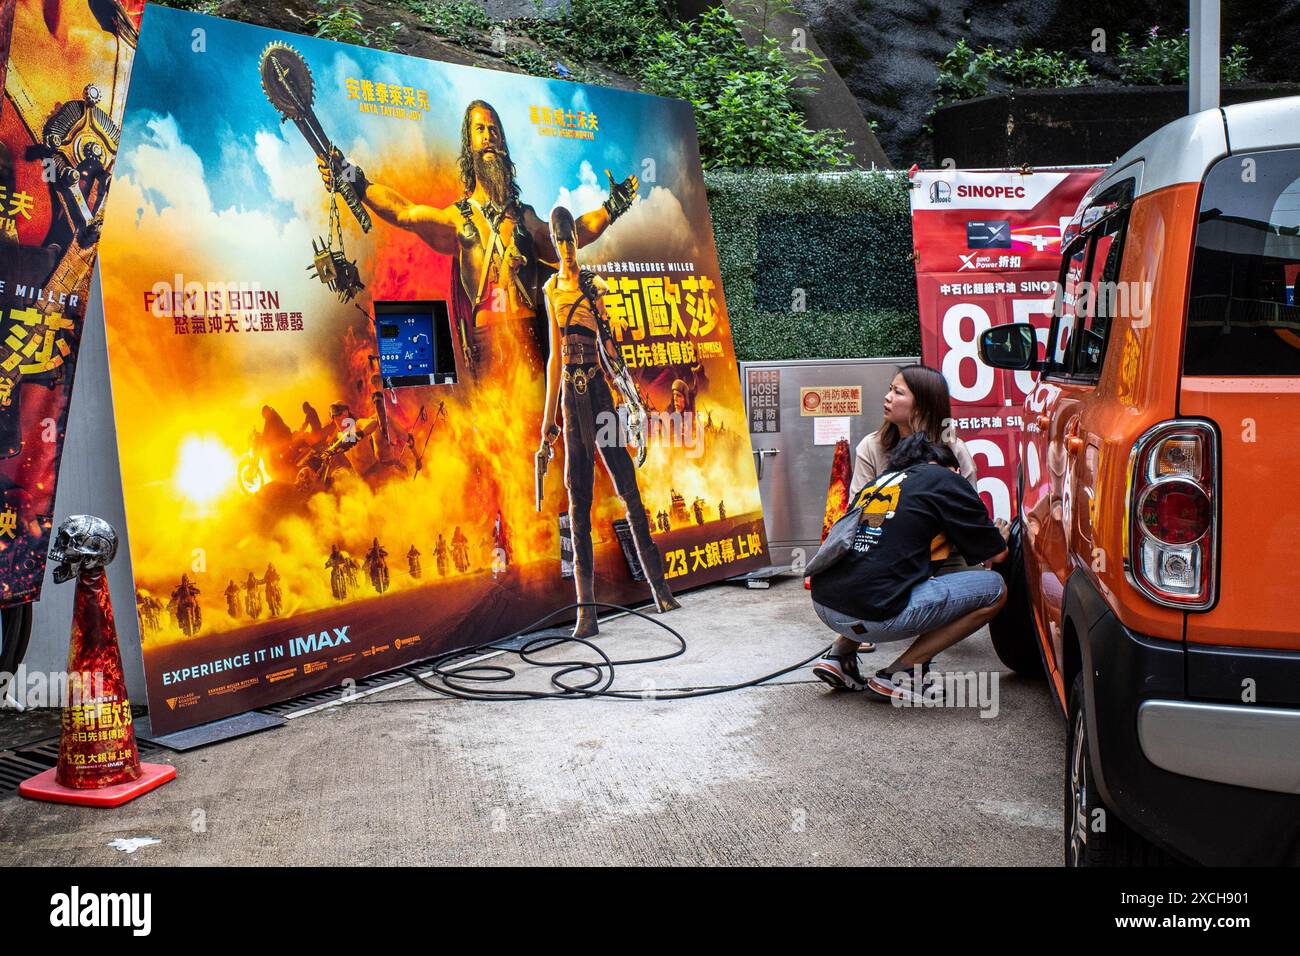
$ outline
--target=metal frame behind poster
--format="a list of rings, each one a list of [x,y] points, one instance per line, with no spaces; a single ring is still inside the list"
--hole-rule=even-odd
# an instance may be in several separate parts
[[[671,607],[672,592],[735,576],[770,563],[690,104],[625,91],[469,68],[307,38],[161,7],[146,10],[103,244],[102,284],[125,505],[153,731],[164,734],[508,634],[583,598]],[[455,375],[445,365],[444,308]],[[544,423],[549,380],[555,418]]]
[[[128,692],[132,700],[142,702],[146,699],[137,620],[131,597],[133,584],[109,378],[102,301],[97,269],[91,283],[78,353],[78,374],[74,400],[70,403],[54,513],[61,518],[74,514],[91,514],[107,520],[118,532],[119,554],[107,569]],[[70,629],[76,589],[52,586],[53,565],[47,564],[45,585],[35,610],[31,641],[25,660],[26,674],[58,673],[67,668]]]

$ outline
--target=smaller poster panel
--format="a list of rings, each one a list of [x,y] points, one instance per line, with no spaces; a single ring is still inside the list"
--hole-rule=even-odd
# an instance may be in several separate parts
[[[135,55],[144,0],[124,0],[103,4],[0,0],[0,299],[0,607],[38,600],[49,549],[58,474],[81,332],[103,223],[105,202],[115,170],[128,81]]]

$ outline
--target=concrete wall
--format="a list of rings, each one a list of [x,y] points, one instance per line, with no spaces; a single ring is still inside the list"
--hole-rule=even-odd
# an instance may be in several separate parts
[[[78,360],[54,511],[56,528],[69,514],[90,513],[105,519],[118,531],[119,541],[117,558],[109,568],[109,580],[129,695],[136,704],[146,703],[138,621],[136,612],[109,378],[103,310],[98,268],[93,276]],[[41,600],[34,607],[33,634],[25,661],[28,670],[59,671],[66,669],[75,585],[71,582],[56,586],[51,579],[52,563],[47,565]]]
[[[1024,90],[980,98],[939,108],[934,117],[935,154],[952,160],[958,168],[1092,164],[1108,165],[1143,138],[1188,112],[1188,87],[1184,86],[1092,87],[1056,90]],[[1222,88],[1224,105],[1300,94],[1300,83],[1282,84],[1238,84]]]

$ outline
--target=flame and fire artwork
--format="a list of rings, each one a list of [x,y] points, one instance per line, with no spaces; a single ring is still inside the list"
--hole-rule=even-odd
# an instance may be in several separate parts
[[[563,409],[580,398],[609,402],[583,421],[606,434],[589,501],[594,600],[626,604],[708,583],[768,564],[767,543],[690,105],[635,93],[444,64],[297,36],[154,6],[144,15],[102,246],[102,288],[135,594],[155,732],[190,726],[507,634],[576,601],[565,439],[542,456],[548,368],[565,377]],[[595,297],[588,354],[556,328],[571,319],[578,274]],[[556,207],[570,211],[578,272],[565,266],[550,228]],[[548,363],[554,341],[565,359]]]

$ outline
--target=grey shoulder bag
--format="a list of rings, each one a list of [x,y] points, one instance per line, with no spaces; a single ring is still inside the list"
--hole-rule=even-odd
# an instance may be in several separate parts
[[[850,510],[832,526],[817,553],[804,569],[804,576],[811,577],[822,572],[837,564],[851,552],[864,509],[872,501],[883,497],[882,490],[890,486],[893,481],[902,472],[896,471],[888,473],[875,481],[876,489],[863,500],[862,504]]]

